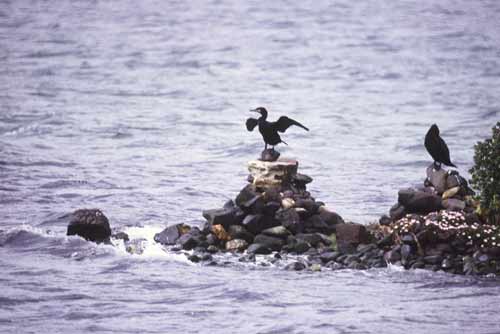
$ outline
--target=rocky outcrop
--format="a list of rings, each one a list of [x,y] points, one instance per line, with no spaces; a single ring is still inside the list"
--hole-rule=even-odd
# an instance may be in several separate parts
[[[67,230],[67,235],[77,235],[82,237],[87,240],[99,243],[104,242],[108,242],[111,235],[111,229],[107,218],[99,209],[80,209],[69,215],[70,221]]]

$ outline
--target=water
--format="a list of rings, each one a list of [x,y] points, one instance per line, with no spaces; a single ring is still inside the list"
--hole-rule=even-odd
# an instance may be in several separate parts
[[[477,333],[500,333],[498,311],[500,287],[496,279],[476,279],[417,271],[403,272],[393,269],[290,274],[277,268],[232,263],[218,267],[197,266],[150,244],[144,256],[128,255],[120,247],[98,246],[64,235],[66,225],[56,218],[77,208],[98,207],[110,218],[113,227],[150,238],[155,231],[174,223],[201,224],[201,209],[219,207],[245,184],[245,162],[257,156],[263,145],[258,134],[245,132],[244,123],[250,108],[266,106],[274,119],[285,113],[312,129],[308,133],[292,128],[283,138],[291,146],[279,148],[284,156],[300,158],[300,169],[314,178],[310,192],[348,220],[367,223],[375,220],[395,202],[397,189],[421,183],[430,158],[423,147],[423,137],[431,123],[438,123],[460,172],[468,178],[474,143],[490,135],[490,129],[500,118],[500,4],[496,1],[298,1],[254,2],[208,1],[18,1],[0,2],[0,276],[0,333],[71,332],[195,333],[216,330],[223,333],[430,333],[454,333],[459,330]]]

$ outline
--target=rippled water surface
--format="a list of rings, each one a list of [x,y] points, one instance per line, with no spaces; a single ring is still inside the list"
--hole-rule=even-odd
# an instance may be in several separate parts
[[[468,177],[475,142],[486,137],[500,115],[500,3],[496,1],[276,1],[272,2],[228,1],[0,1],[0,287],[0,333],[130,332],[135,333],[196,333],[216,330],[225,333],[457,333],[500,333],[498,309],[500,286],[496,279],[479,280],[436,273],[390,269],[352,272],[290,273],[276,268],[235,264],[216,267],[190,265],[183,257],[165,253],[152,245],[145,256],[132,256],[113,246],[95,246],[75,237],[65,237],[65,225],[57,217],[78,208],[101,207],[116,229],[139,230],[145,236],[171,223],[201,224],[201,209],[220,206],[245,184],[247,161],[257,156],[263,145],[259,136],[243,129],[249,107],[266,106],[272,119],[285,114],[302,122],[312,130],[292,129],[283,136],[290,145],[279,148],[283,156],[299,158],[301,171],[315,178],[310,192],[348,220],[367,223],[375,220],[395,202],[397,189],[421,183],[430,158],[423,147],[423,137],[430,124],[437,122],[461,173]]]

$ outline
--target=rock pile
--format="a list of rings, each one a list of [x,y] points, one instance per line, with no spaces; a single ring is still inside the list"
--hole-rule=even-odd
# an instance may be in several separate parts
[[[154,237],[156,241],[165,245],[174,245],[186,250],[195,250],[196,260],[203,258],[210,259],[205,253],[230,252],[246,252],[241,261],[252,261],[256,254],[269,254],[277,251],[276,257],[280,258],[289,254],[295,255],[304,254],[303,260],[298,264],[292,264],[288,269],[300,270],[313,265],[326,265],[330,267],[339,268],[347,266],[352,267],[367,268],[373,266],[384,266],[383,255],[375,245],[367,245],[371,237],[363,225],[349,223],[345,223],[341,216],[327,208],[323,202],[316,201],[307,190],[307,185],[313,180],[308,175],[298,173],[298,161],[285,159],[272,162],[259,160],[248,162],[249,177],[248,183],[239,193],[234,200],[230,200],[221,208],[202,211],[206,222],[202,229],[181,224],[168,227]],[[348,252],[353,254],[345,256]]]
[[[440,270],[457,274],[476,274],[483,275],[500,273],[500,231],[497,226],[485,225],[475,212],[476,204],[471,196],[473,192],[469,187],[466,180],[455,171],[448,172],[443,169],[436,170],[433,164],[427,168],[427,177],[421,189],[403,189],[398,192],[398,202],[391,208],[389,216],[384,216],[380,219],[379,234],[381,240],[385,240],[385,245],[379,244],[385,251],[384,258],[390,263],[403,266],[407,269],[414,268],[423,268],[436,271]]]

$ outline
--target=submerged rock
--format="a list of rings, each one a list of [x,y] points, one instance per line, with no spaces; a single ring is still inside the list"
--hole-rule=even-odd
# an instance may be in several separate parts
[[[98,209],[81,209],[74,212],[70,215],[70,221],[67,230],[67,235],[78,235],[89,241],[93,241],[98,243],[103,242],[108,242],[111,235],[111,229],[107,217]]]
[[[162,231],[162,232],[155,234],[154,239],[155,242],[166,245],[174,245],[176,242],[180,237],[182,235],[186,233],[190,230],[190,226],[183,224],[178,224],[170,226],[169,226]]]

